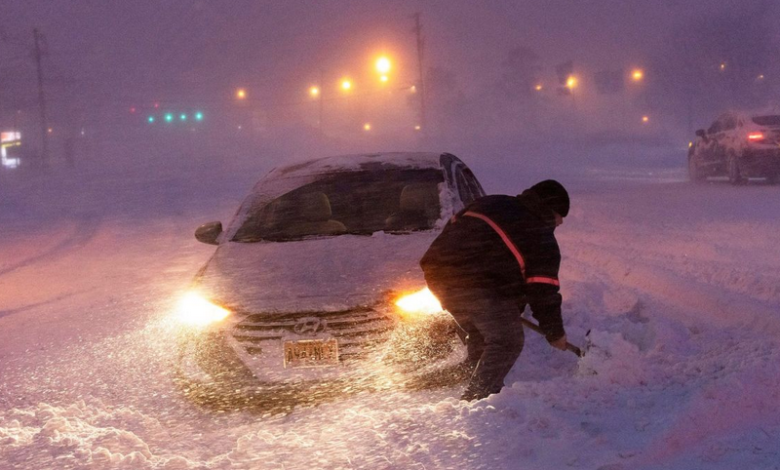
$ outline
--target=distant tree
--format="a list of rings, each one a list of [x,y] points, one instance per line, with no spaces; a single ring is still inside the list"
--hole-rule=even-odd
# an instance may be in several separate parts
[[[502,64],[502,72],[499,85],[505,96],[511,98],[521,101],[527,101],[535,97],[535,87],[539,82],[542,67],[541,64],[541,57],[528,47],[520,46],[510,50]]]

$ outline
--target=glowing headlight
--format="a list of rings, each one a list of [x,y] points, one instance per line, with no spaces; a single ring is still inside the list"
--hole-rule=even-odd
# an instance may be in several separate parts
[[[440,303],[430,290],[426,287],[418,292],[404,296],[397,300],[396,304],[403,312],[411,314],[433,314],[442,311],[442,307]]]
[[[222,320],[228,316],[231,312],[208,301],[194,292],[188,292],[181,300],[178,307],[177,316],[180,322],[190,325],[197,326],[205,326]]]

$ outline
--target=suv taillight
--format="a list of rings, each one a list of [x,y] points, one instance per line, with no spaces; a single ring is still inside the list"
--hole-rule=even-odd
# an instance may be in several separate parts
[[[761,132],[750,132],[747,137],[749,142],[760,142],[764,140],[765,140],[765,135]]]

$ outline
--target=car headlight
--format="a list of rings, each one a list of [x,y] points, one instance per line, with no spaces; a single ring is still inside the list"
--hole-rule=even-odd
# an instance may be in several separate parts
[[[427,287],[415,293],[406,295],[398,299],[395,303],[401,312],[409,315],[430,314],[434,314],[442,311],[442,307],[439,301]]]
[[[232,313],[228,310],[210,302],[195,292],[189,292],[183,296],[179,303],[177,311],[177,317],[180,322],[189,325],[202,327],[223,320]]]

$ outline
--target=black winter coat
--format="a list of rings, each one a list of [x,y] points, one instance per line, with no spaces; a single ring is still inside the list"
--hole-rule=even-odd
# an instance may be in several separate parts
[[[521,196],[491,195],[476,200],[449,221],[423,257],[420,263],[429,286],[446,308],[448,295],[490,295],[515,300],[521,305],[528,303],[548,341],[554,341],[565,334],[562,322],[558,275],[561,258],[558,245],[554,236],[555,220],[553,211],[543,205],[535,193],[527,190]]]

